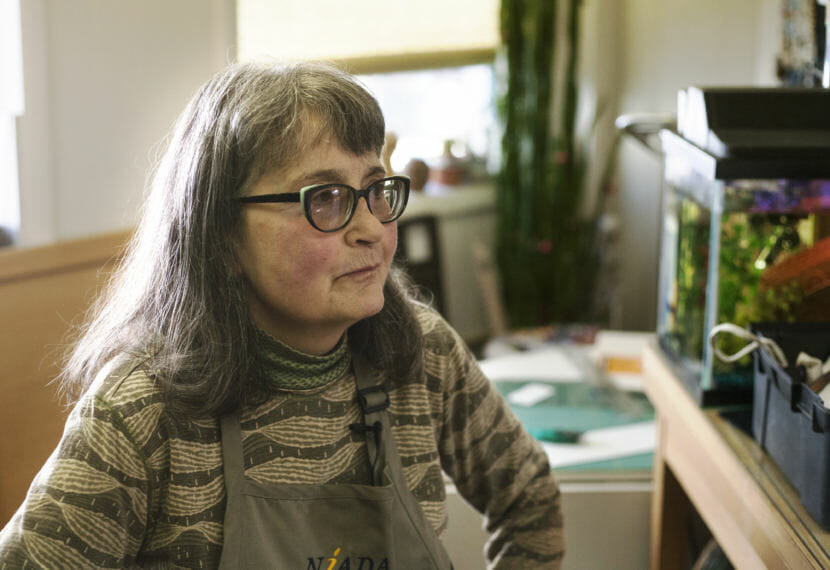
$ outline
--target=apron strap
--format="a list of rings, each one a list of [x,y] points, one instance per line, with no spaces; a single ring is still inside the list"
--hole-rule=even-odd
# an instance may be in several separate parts
[[[223,462],[223,470],[226,494],[223,530],[223,545],[222,558],[229,560],[237,560],[239,555],[240,537],[242,533],[241,522],[243,518],[241,512],[242,502],[239,498],[244,482],[244,463],[240,419],[240,413],[237,411],[229,415],[224,416],[220,419]]]
[[[240,419],[239,411],[222,417],[220,421],[221,425],[222,452],[223,454],[223,468],[226,485],[229,493],[234,493],[240,486],[244,477],[244,463]]]
[[[361,355],[352,355],[352,361],[356,380],[358,401],[363,415],[363,423],[350,424],[350,428],[354,430],[367,435],[371,433],[373,437],[367,439],[367,447],[371,468],[372,485],[383,485],[383,479],[385,448],[383,437],[384,424],[388,423],[386,419],[386,411],[389,406],[389,396],[383,385],[377,382],[376,371],[372,369]],[[386,437],[392,437],[391,430],[387,427]]]
[[[353,354],[352,358],[358,392],[358,397],[364,416],[364,429],[375,433],[375,442],[369,439],[367,446],[374,473],[380,466],[380,471],[387,473],[408,518],[430,554],[435,568],[443,569],[452,568],[448,553],[427,521],[419,504],[407,487],[400,458],[395,444],[387,411],[390,404],[389,396],[383,384],[379,372],[371,367],[361,355]],[[381,480],[376,478],[374,484],[382,484]],[[386,461],[378,461],[381,456]]]
[[[389,407],[389,396],[382,384],[377,381],[377,371],[370,366],[362,355],[357,354],[353,354],[352,359],[358,390],[358,396],[361,407],[365,415],[381,412]]]

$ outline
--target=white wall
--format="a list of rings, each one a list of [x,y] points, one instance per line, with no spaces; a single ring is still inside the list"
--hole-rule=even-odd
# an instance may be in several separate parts
[[[677,91],[691,85],[774,85],[775,56],[780,46],[779,24],[781,0],[621,0],[622,4],[618,53],[619,112],[675,112]],[[658,209],[660,186],[660,160],[632,140],[623,143],[620,150],[618,176],[620,197],[621,239],[620,293],[622,305],[621,326],[626,329],[651,330],[655,329],[658,237]]]
[[[21,245],[33,245],[126,228],[135,223],[149,171],[154,163],[152,150],[160,144],[194,90],[232,58],[235,39],[235,2],[231,0],[26,0],[20,4],[23,33],[25,112],[18,122],[21,199]]]

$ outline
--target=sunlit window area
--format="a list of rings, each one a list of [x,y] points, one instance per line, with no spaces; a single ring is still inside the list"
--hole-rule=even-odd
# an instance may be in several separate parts
[[[9,244],[19,228],[20,222],[16,132],[16,117],[23,112],[23,88],[19,1],[15,0],[0,0],[0,85],[4,85],[0,92],[0,247]]]
[[[440,158],[448,144],[453,155],[481,159],[491,156],[492,149],[497,146],[496,134],[493,67],[487,63],[459,67],[362,75],[361,79],[379,100],[387,121],[387,129],[397,135],[397,145],[391,161],[395,171],[401,171],[411,159],[421,159],[429,162]]]
[[[272,58],[283,60],[315,59],[334,62],[359,76],[380,102],[387,122],[387,129],[398,138],[391,162],[394,171],[402,171],[411,159],[420,159],[431,165],[449,153],[476,162],[484,170],[498,147],[495,120],[493,61],[498,40],[498,0],[461,0],[448,3],[440,0],[419,1],[416,10],[409,2],[370,0],[357,4],[323,0],[293,0],[277,3],[260,0],[240,0],[237,4],[238,59],[242,61]]]

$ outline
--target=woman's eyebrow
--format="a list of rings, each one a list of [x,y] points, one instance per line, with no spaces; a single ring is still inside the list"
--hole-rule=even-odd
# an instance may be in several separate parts
[[[291,185],[300,188],[315,184],[324,183],[337,182],[343,178],[343,173],[336,169],[322,169],[320,170],[304,174],[292,181]]]
[[[345,173],[338,169],[323,169],[301,175],[291,183],[291,186],[302,188],[310,185],[324,183],[336,183],[344,180],[346,177]],[[374,177],[378,175],[385,176],[386,172],[385,168],[381,165],[377,165],[370,168],[363,176],[363,180]]]
[[[376,165],[369,170],[366,174],[364,178],[368,178],[373,177],[379,175],[386,176],[386,169],[381,165]]]

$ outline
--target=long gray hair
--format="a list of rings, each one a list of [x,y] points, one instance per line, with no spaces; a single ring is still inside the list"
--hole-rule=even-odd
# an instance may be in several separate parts
[[[377,102],[352,76],[326,64],[284,65],[236,64],[217,74],[199,90],[180,116],[153,179],[143,216],[126,254],[105,295],[96,303],[61,376],[63,389],[71,399],[79,397],[106,363],[121,355],[140,360],[159,385],[171,409],[196,416],[222,414],[268,394],[269,388],[257,366],[254,328],[249,314],[236,255],[242,209],[232,198],[240,195],[270,169],[287,164],[322,135],[332,134],[344,149],[357,154],[380,153],[384,142],[384,120]],[[381,313],[355,324],[349,331],[350,348],[399,379],[419,373],[423,340],[413,313],[404,275],[393,268],[385,286],[385,304]]]

